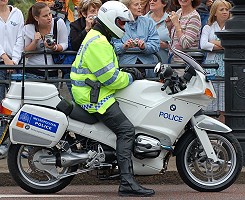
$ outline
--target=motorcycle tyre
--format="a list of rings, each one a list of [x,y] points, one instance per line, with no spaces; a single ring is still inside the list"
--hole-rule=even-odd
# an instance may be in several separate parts
[[[186,134],[183,140],[182,141],[184,145],[182,147],[183,150],[179,152],[176,156],[176,166],[179,174],[182,180],[191,188],[200,192],[219,192],[231,186],[236,180],[240,174],[241,171],[243,166],[243,152],[239,142],[238,141],[233,134],[230,133],[226,134],[210,132],[207,133],[210,134],[216,134],[221,136],[225,138],[231,143],[235,150],[237,160],[235,168],[232,175],[224,182],[215,186],[206,186],[202,184],[197,183],[196,181],[191,178],[185,167],[184,161],[185,157],[185,153],[188,146],[195,138],[196,140],[196,135],[194,134]]]
[[[55,193],[63,189],[70,184],[73,179],[75,175],[70,176],[66,178],[62,179],[55,183],[55,184],[43,187],[44,186],[39,186],[32,184],[26,179],[23,177],[19,170],[17,163],[17,158],[19,150],[20,149],[22,145],[16,144],[18,145],[11,144],[11,145],[9,149],[7,161],[8,165],[9,171],[12,177],[17,184],[19,186],[26,191],[31,193],[34,194],[50,194]],[[72,172],[77,170],[78,166],[72,166],[69,172]]]

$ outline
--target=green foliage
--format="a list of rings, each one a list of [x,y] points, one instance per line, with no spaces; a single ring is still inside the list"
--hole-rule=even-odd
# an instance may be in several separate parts
[[[74,10],[74,5],[72,1],[70,0],[68,6],[73,12]]]
[[[7,1],[9,2],[9,5],[13,5],[14,3],[14,1],[12,0]]]
[[[9,0],[9,5],[13,5],[15,7],[19,8],[22,12],[24,16],[25,20],[26,19],[29,8],[37,1],[33,0],[11,0],[13,1]]]

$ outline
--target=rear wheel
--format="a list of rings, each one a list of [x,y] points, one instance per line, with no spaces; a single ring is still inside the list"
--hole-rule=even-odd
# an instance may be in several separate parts
[[[23,189],[31,193],[40,194],[45,194],[58,192],[70,184],[74,176],[70,176],[66,178],[62,179],[58,179],[57,176],[65,174],[71,172],[76,171],[77,167],[78,166],[60,168],[54,165],[43,165],[39,160],[39,156],[47,156],[53,154],[51,150],[46,148],[22,145],[14,145],[12,144],[9,149],[8,158],[8,165],[9,171],[11,175],[18,185]]]
[[[211,132],[208,135],[214,150],[218,158],[218,162],[213,162],[212,160],[208,159],[204,150],[202,146],[197,137],[193,134],[187,135],[183,141],[184,145],[181,152],[176,155],[176,163],[179,174],[183,181],[192,188],[198,191],[205,192],[216,192],[221,191],[227,188],[232,184],[233,184],[238,177],[241,171],[243,164],[242,149],[239,143],[233,134],[223,134]]]

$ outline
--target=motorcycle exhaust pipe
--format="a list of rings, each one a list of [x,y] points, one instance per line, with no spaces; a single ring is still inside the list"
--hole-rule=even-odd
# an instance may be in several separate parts
[[[75,165],[79,164],[84,163],[89,159],[89,154],[87,153],[82,153],[84,154],[78,153],[72,153],[62,152],[60,157],[58,158],[57,158],[54,156],[40,156],[40,163],[44,165],[55,165],[61,167],[66,167]]]

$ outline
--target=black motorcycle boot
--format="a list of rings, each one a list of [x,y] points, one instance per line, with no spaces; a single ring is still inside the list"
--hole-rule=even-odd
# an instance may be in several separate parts
[[[153,196],[155,193],[155,191],[151,189],[147,189],[141,186],[134,180],[133,173],[133,168],[131,162],[130,164],[126,161],[120,164],[119,163],[119,167],[121,172],[121,179],[118,194],[120,196],[129,196],[142,197]]]
[[[140,197],[146,197],[153,196],[155,193],[156,192],[152,189],[148,189],[141,186],[136,182],[131,174],[122,174],[121,176],[121,180],[118,193],[120,197],[121,196],[125,196]]]

